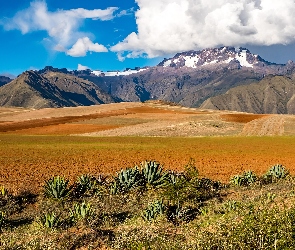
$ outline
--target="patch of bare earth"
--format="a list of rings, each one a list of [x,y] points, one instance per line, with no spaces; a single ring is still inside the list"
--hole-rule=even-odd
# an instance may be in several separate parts
[[[187,108],[175,105],[170,105],[160,102],[151,102],[147,103],[117,103],[83,107],[50,108],[38,110],[15,108],[0,108],[0,133],[5,134],[44,135],[72,135],[95,136],[149,136],[172,137],[227,136],[240,135],[247,136],[278,135],[283,135],[285,130],[287,135],[291,135],[295,134],[294,124],[295,120],[293,116],[271,115],[251,114],[227,111],[205,110],[191,108]]]
[[[284,126],[285,116],[281,115],[271,115],[260,118],[261,119],[256,119],[250,122],[246,123],[241,134],[241,135],[250,136],[268,136],[283,135],[284,133]]]

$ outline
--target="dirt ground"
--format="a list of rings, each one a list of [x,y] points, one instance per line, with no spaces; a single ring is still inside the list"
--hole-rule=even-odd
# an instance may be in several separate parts
[[[62,175],[68,177],[73,181],[79,174],[86,173],[100,174],[98,173],[113,174],[122,168],[131,167],[145,160],[156,160],[163,164],[166,169],[182,170],[190,158],[194,158],[201,175],[222,181],[227,183],[231,176],[250,169],[261,175],[271,166],[278,163],[283,164],[295,175],[295,117],[291,115],[260,115],[235,112],[204,110],[167,105],[163,103],[155,102],[153,103],[123,103],[85,107],[35,110],[16,108],[0,108],[0,185],[4,185],[12,190],[17,191],[25,189],[36,190],[41,188],[45,180],[54,175]]]
[[[294,116],[284,115],[261,115],[233,112],[205,110],[166,105],[161,103],[153,102],[148,103],[121,103],[84,107],[32,110],[26,109],[0,108],[0,133],[7,134],[36,135],[72,135],[95,136],[174,136],[188,137],[205,136],[226,136],[241,135],[245,136],[284,135],[293,135],[295,132],[292,127],[295,123]],[[286,134],[285,132],[285,123],[288,127]]]

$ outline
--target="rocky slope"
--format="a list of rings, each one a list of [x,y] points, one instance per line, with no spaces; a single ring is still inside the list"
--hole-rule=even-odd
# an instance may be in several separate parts
[[[293,73],[295,69],[295,64],[291,61],[284,65],[276,64],[265,61],[260,56],[252,54],[249,50],[241,48],[237,50],[231,47],[221,47],[223,48],[210,49],[199,51],[191,51],[176,54],[173,58],[163,60],[158,66],[137,70],[136,73],[128,74],[124,72],[115,76],[107,76],[104,74],[99,74],[95,71],[88,71],[74,72],[78,76],[92,81],[105,91],[111,95],[116,96],[125,101],[143,101],[153,99],[159,99],[178,103],[185,106],[194,107],[198,107],[207,99],[213,96],[223,94],[231,88],[260,81],[267,75],[289,75]]]
[[[128,69],[124,71],[103,72],[96,70],[69,71],[65,69],[57,69],[50,66],[38,71],[30,71],[26,73],[32,75],[27,79],[22,75],[17,79],[10,83],[12,87],[3,86],[0,90],[0,105],[11,105],[26,106],[29,101],[31,106],[44,107],[87,105],[120,101],[134,102],[152,100],[161,100],[178,103],[184,106],[193,107],[198,107],[202,104],[215,109],[228,109],[260,113],[269,112],[294,112],[282,107],[282,104],[277,103],[278,107],[274,108],[271,104],[267,107],[269,98],[264,101],[263,107],[259,107],[254,103],[262,98],[250,98],[250,95],[240,95],[238,104],[229,108],[229,103],[218,101],[217,96],[227,93],[230,89],[255,83],[259,83],[256,88],[252,87],[252,93],[262,91],[260,81],[269,76],[284,76],[291,79],[295,71],[295,63],[290,61],[285,64],[276,64],[265,61],[259,55],[255,55],[245,48],[221,47],[222,48],[207,49],[199,51],[191,51],[179,53],[170,59],[165,59],[155,67]],[[9,93],[8,89],[15,89],[15,93]],[[283,85],[275,87],[279,90]],[[252,103],[247,106],[243,103]]]
[[[71,106],[90,105],[115,102],[117,99],[113,98],[109,95],[103,92],[101,89],[91,82],[66,74],[58,72],[47,71],[40,74],[34,71],[26,71],[14,80],[0,88],[0,106],[12,106],[30,108],[38,108],[58,107]]]
[[[2,76],[0,74],[0,87],[10,82],[11,81],[13,80],[8,77],[4,76]]]
[[[295,79],[284,76],[268,76],[259,82],[248,85],[239,86],[231,89],[224,94],[207,99],[201,106],[201,108],[208,109],[231,110],[255,113],[289,114],[295,114]]]

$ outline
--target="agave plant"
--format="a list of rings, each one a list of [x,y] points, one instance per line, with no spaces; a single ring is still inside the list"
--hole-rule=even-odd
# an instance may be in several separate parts
[[[157,217],[158,216],[164,214],[164,210],[165,208],[163,202],[163,200],[157,200],[152,203],[143,211],[143,215],[142,215],[144,219],[148,221],[152,221],[156,219]]]
[[[95,178],[92,176],[88,174],[83,174],[77,178],[76,187],[76,191],[80,194],[84,194],[89,191],[95,189],[97,183]]]
[[[273,180],[277,179],[281,179],[286,178],[289,173],[284,166],[280,164],[275,164],[277,165],[272,166],[265,175],[266,178],[271,178]]]
[[[257,177],[254,172],[253,173],[250,169],[249,171],[244,172],[243,176],[245,181],[247,184],[248,185],[253,183],[257,181]]]
[[[115,193],[119,191],[122,192],[126,192],[133,188],[141,185],[142,183],[142,177],[140,172],[137,167],[133,168],[128,168],[124,170],[122,169],[118,174],[117,172],[117,177],[115,177],[114,183],[112,184],[113,190],[114,188],[113,193],[115,190]]]
[[[55,199],[57,200],[61,200],[67,197],[68,197],[71,192],[72,189],[73,188],[68,186],[69,182],[69,180],[59,176],[55,176],[57,177],[53,177],[45,182],[44,189],[44,194],[49,198]]]
[[[92,215],[93,213],[93,211],[90,203],[87,203],[87,204],[84,202],[80,204],[75,204],[73,208],[74,209],[70,209],[70,217],[73,221],[77,221],[82,219],[86,219]]]
[[[39,218],[39,222],[43,227],[50,228],[55,228],[59,226],[60,224],[59,216],[57,216],[53,211],[52,213],[48,213],[41,215],[40,220]]]
[[[245,171],[244,173],[240,175],[236,175],[231,178],[230,183],[231,183],[236,186],[248,186],[252,184],[257,181],[257,177],[254,172],[253,173],[250,169],[249,171]]]
[[[159,163],[155,161],[146,161],[141,163],[142,175],[146,183],[153,186],[160,186],[164,184],[167,179],[168,175],[168,172],[165,173],[164,174],[162,165]]]

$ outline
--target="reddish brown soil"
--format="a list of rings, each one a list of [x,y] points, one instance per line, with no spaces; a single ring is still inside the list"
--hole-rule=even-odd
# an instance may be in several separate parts
[[[182,171],[184,166],[192,156],[196,161],[196,165],[201,175],[226,182],[234,175],[250,169],[261,175],[272,165],[279,163],[284,165],[295,175],[295,137],[272,136],[266,137],[250,137],[254,135],[284,135],[284,124],[287,120],[288,128],[293,128],[295,123],[293,116],[269,115],[260,115],[212,111],[203,111],[195,109],[186,109],[175,106],[165,106],[148,104],[124,103],[90,107],[84,107],[60,109],[29,110],[0,109],[0,185],[4,185],[12,190],[29,189],[35,191],[41,188],[45,180],[55,175],[63,175],[74,181],[77,176],[83,173],[91,173],[95,175],[101,173],[113,174],[123,168],[134,166],[144,160],[156,160],[164,164],[165,168]],[[98,132],[103,130],[107,136],[114,134],[118,137],[96,137],[66,136],[62,135]],[[295,135],[294,130],[288,129],[288,135]],[[203,137],[213,135],[218,137]],[[155,137],[141,137],[155,135]],[[167,133],[170,137],[165,137]],[[237,136],[242,134],[247,136]]]
[[[132,167],[144,160],[156,160],[163,164],[165,168],[181,171],[190,158],[194,158],[201,175],[207,177],[226,182],[234,175],[250,169],[261,175],[272,165],[279,163],[285,165],[295,175],[295,138],[291,137],[227,137],[195,138],[164,138],[120,137],[76,137],[54,136],[26,136],[0,135],[0,185],[4,185],[13,190],[29,189],[37,191],[41,188],[45,180],[55,175],[63,175],[74,181],[77,176],[83,173],[91,173],[95,175],[100,173],[113,174],[123,168]]]
[[[252,114],[224,114],[220,115],[221,119],[230,122],[247,123],[253,120],[262,118],[267,116],[269,115]]]
[[[47,134],[65,134],[84,133],[104,130],[118,127],[120,126],[97,126],[99,127],[91,126],[84,126],[85,130],[80,126],[64,125],[70,123],[88,120],[100,118],[110,117],[131,114],[150,114],[148,113],[157,114],[175,114],[179,113],[184,114],[196,114],[196,112],[182,111],[177,111],[161,109],[145,106],[140,107],[129,108],[101,113],[97,113],[85,115],[73,116],[54,117],[39,119],[26,120],[22,121],[10,122],[0,122],[0,133],[15,131],[23,131],[19,133],[32,134]],[[52,126],[58,126],[56,129]],[[57,133],[54,131],[60,131]],[[39,129],[32,129],[37,128]],[[63,124],[63,126],[60,125]]]

